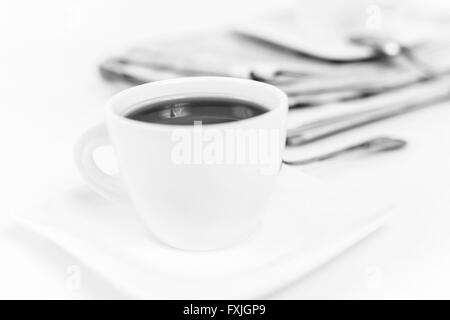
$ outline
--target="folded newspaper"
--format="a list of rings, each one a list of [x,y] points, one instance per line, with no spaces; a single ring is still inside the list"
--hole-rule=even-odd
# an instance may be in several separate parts
[[[277,86],[288,95],[291,108],[315,106],[313,116],[309,118],[310,112],[303,113],[300,121],[289,132],[301,144],[371,122],[373,119],[380,120],[441,102],[450,99],[450,41],[424,42],[411,48],[414,59],[428,70],[428,74],[423,74],[423,68],[416,68],[412,62],[406,63],[403,57],[387,59],[364,59],[363,61],[339,63],[304,54],[301,49],[293,50],[238,32],[220,32],[199,34],[156,41],[151,41],[137,45],[103,62],[100,66],[100,71],[104,78],[110,81],[118,81],[133,85],[165,79],[187,76],[228,76],[246,78],[267,82]],[[304,133],[306,129],[310,131],[311,124],[315,125],[313,137],[305,138]],[[346,122],[335,122],[343,117]],[[351,123],[347,121],[347,116],[351,116]]]
[[[106,79],[123,81],[133,84],[137,84],[164,79],[185,76],[215,75],[248,78],[269,82],[279,87],[289,95],[291,107],[322,104],[356,99],[360,99],[415,84],[424,80],[424,74],[410,64],[405,64],[400,57],[389,60],[371,60],[362,62],[346,63],[330,62],[303,55],[299,52],[288,50],[233,32],[221,32],[223,33],[194,35],[155,42],[143,43],[103,62],[100,67],[101,72]],[[426,65],[436,76],[450,72],[450,43],[426,43],[414,48],[415,59]]]

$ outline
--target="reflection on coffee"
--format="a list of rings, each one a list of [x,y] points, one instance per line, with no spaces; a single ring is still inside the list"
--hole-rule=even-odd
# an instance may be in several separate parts
[[[212,124],[223,123],[246,119],[260,115],[268,111],[265,107],[247,100],[234,98],[212,97],[186,97],[182,98],[174,98],[161,101],[143,103],[135,107],[133,111],[125,115],[127,118],[144,122],[153,123],[177,125],[191,125],[196,121],[200,121],[204,124]]]

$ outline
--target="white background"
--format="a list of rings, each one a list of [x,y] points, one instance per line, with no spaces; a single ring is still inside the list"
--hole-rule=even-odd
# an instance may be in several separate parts
[[[102,104],[115,90],[99,78],[96,67],[102,59],[129,44],[166,35],[233,23],[259,12],[271,11],[273,7],[289,1],[249,0],[208,1],[204,0],[178,1],[173,0],[157,1],[84,1],[50,0],[42,1],[0,1],[0,32],[2,41],[0,53],[1,114],[0,119],[1,172],[0,179],[0,298],[121,298],[120,293],[81,265],[82,287],[73,289],[68,283],[74,267],[80,263],[44,240],[26,233],[10,224],[9,216],[53,196],[66,186],[83,184],[76,172],[72,159],[72,145],[79,134],[102,119]],[[450,298],[450,130],[450,103],[448,103],[334,138],[311,147],[290,152],[301,156],[375,135],[393,135],[407,139],[410,143],[407,149],[398,152],[369,156],[360,155],[308,167],[306,171],[326,181],[357,185],[369,192],[389,193],[397,202],[396,214],[385,227],[351,250],[306,278],[280,291],[271,297],[292,299],[309,298]],[[441,14],[441,6],[435,1],[432,7]]]

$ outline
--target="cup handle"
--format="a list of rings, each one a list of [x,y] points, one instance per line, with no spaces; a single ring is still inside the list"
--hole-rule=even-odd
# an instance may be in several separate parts
[[[108,133],[105,124],[99,124],[89,129],[80,137],[75,145],[74,153],[75,157],[75,162],[81,175],[92,188],[101,195],[115,202],[124,204],[129,202],[127,193],[123,183],[119,177],[107,174],[98,167],[93,157],[93,152],[99,147],[107,145],[111,145]]]

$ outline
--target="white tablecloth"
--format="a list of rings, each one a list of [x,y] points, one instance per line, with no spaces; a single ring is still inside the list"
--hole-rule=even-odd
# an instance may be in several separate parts
[[[202,1],[107,1],[48,1],[7,2],[0,5],[2,45],[0,54],[1,88],[0,144],[2,148],[0,184],[0,298],[121,298],[120,293],[71,257],[44,240],[16,228],[9,221],[8,216],[49,198],[62,186],[83,184],[72,162],[72,146],[78,135],[86,128],[102,120],[102,102],[116,90],[98,78],[96,67],[98,62],[115,50],[139,40],[218,24],[245,17],[255,11],[256,5],[262,11],[271,9],[273,1]],[[275,294],[273,298],[299,299],[308,298],[450,298],[450,165],[450,103],[441,105],[377,124],[300,149],[288,151],[288,157],[305,156],[376,135],[392,135],[407,139],[410,143],[406,150],[370,156],[365,155],[353,156],[308,167],[304,170],[326,181],[357,185],[369,192],[383,191],[392,195],[398,205],[396,214],[385,227],[345,254],[304,279]],[[301,119],[302,113],[298,112],[289,120]]]

